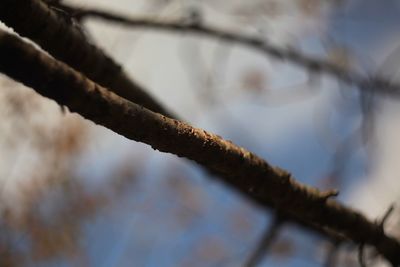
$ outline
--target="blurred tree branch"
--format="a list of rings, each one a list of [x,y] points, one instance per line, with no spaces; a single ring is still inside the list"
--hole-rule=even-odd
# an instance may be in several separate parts
[[[254,154],[218,136],[190,126],[185,123],[165,117],[120,97],[88,79],[67,65],[54,59],[19,38],[1,30],[0,35],[0,71],[12,78],[36,90],[39,94],[52,99],[98,124],[102,125],[130,139],[150,145],[155,149],[193,160],[219,175],[221,180],[262,206],[272,208],[309,223],[341,234],[359,244],[370,244],[394,266],[400,266],[400,242],[385,233],[380,225],[370,221],[362,214],[330,199],[335,192],[322,192],[315,188],[303,185],[294,180],[288,172],[272,166]]]
[[[53,56],[81,72],[91,79],[106,87],[121,96],[140,105],[171,117],[177,118],[167,111],[126,76],[115,62],[102,51],[87,41],[81,30],[74,25],[73,18],[68,14],[73,11],[66,7],[58,0],[19,0],[13,1],[5,0],[0,3],[0,20],[4,20],[8,26],[12,27],[19,33],[33,40]],[[313,224],[307,223],[285,213],[285,219],[296,223],[308,229],[322,234],[328,237],[332,240],[342,240],[343,236]]]
[[[341,243],[339,242],[334,242],[328,250],[327,253],[326,260],[324,266],[325,267],[333,267],[337,266],[337,263],[340,250]]]
[[[272,222],[268,226],[256,247],[254,251],[250,256],[246,263],[245,263],[244,267],[256,267],[260,265],[268,252],[268,251],[273,244],[277,238],[282,227],[284,223],[281,218],[277,215],[275,215]]]
[[[360,89],[369,91],[373,90],[377,94],[393,96],[397,98],[400,97],[400,85],[380,77],[366,77],[343,66],[327,59],[321,59],[306,55],[292,48],[284,48],[273,45],[268,41],[256,36],[251,36],[230,31],[213,26],[204,24],[201,20],[155,20],[154,18],[140,17],[131,17],[94,8],[86,8],[76,7],[59,2],[54,5],[68,13],[80,22],[85,19],[94,18],[100,19],[130,27],[180,33],[195,34],[245,46],[261,53],[267,56],[281,60],[290,62],[304,68],[310,72],[330,75],[338,80],[350,85],[354,85]]]
[[[172,113],[168,111],[142,88],[135,82],[129,79],[127,75],[117,63],[103,52],[103,51],[87,41],[81,30],[76,26],[66,13],[62,15],[55,9],[50,8],[46,3],[40,0],[2,0],[0,3],[0,20],[23,36],[28,38],[35,42],[54,57],[66,63],[78,71],[82,72],[91,79],[113,91],[118,95],[154,111],[173,117]]]

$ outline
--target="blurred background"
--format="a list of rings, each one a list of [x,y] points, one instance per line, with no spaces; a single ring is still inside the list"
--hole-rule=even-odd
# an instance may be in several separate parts
[[[0,266],[147,266],[244,266],[272,221],[271,213],[259,208],[214,179],[192,162],[153,150],[149,146],[128,140],[75,114],[63,113],[58,105],[4,76],[0,76]],[[340,192],[339,200],[360,210],[373,220],[381,218],[391,204],[398,202],[400,196],[398,156],[400,152],[398,116],[400,112],[397,97],[383,96],[378,92],[363,92],[332,77],[271,57],[240,44],[192,34],[145,30],[89,18],[81,26],[88,39],[102,48],[124,67],[130,76],[145,87],[154,96],[190,124],[222,136],[289,171],[301,182],[323,189],[338,188]],[[393,83],[398,82],[400,2],[396,0],[377,1],[371,0],[191,0],[114,0],[63,1],[86,9],[91,7],[133,17],[190,20],[245,35],[256,36],[282,49],[292,49],[369,77],[381,76]],[[288,222],[281,227],[274,242],[257,266],[333,266],[332,251],[336,252],[336,266],[358,266],[356,247],[346,244],[333,251],[331,241]],[[400,238],[399,209],[387,221],[387,230]],[[379,258],[370,256],[368,260],[369,266],[387,266]]]

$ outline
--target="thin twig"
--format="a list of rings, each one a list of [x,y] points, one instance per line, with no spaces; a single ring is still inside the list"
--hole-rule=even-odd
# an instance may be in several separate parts
[[[273,244],[276,239],[283,224],[283,222],[279,216],[275,215],[272,222],[270,224],[265,231],[265,232],[261,238],[255,249],[248,259],[244,265],[244,267],[254,267],[259,266],[259,265],[265,257],[268,252],[269,249]]]
[[[365,257],[364,248],[365,246],[362,242],[359,246],[358,251],[358,260],[360,267],[365,267],[367,266],[365,262]]]
[[[329,250],[328,249],[326,260],[324,264],[324,267],[334,267],[337,265],[337,261],[338,255],[340,251],[340,247],[341,243],[340,242],[336,242],[334,243],[333,243]]]
[[[384,232],[384,226],[386,222],[393,212],[395,207],[395,205],[393,204],[391,204],[380,221],[378,222],[378,226],[382,232],[383,234]],[[363,243],[361,243],[358,249],[358,261],[361,267],[365,267],[367,266],[365,258],[365,244]],[[379,255],[376,253],[374,253],[373,257],[377,257]]]
[[[393,204],[395,203],[391,204],[385,213],[382,219],[381,218],[380,226],[383,230],[384,228],[384,226],[389,217],[392,215],[395,208],[395,204]]]

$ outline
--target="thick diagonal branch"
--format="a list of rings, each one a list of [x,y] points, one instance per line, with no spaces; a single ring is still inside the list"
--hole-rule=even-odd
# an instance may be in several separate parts
[[[218,136],[190,126],[182,122],[168,118],[122,98],[93,82],[63,63],[56,60],[37,50],[32,46],[5,32],[0,32],[0,72],[34,89],[42,95],[55,100],[60,104],[68,106],[71,110],[96,123],[104,126],[130,139],[151,145],[155,149],[193,160],[210,170],[219,174],[222,181],[261,205],[278,209],[312,224],[338,232],[358,243],[372,245],[395,266],[400,265],[400,243],[395,239],[385,234],[380,225],[371,222],[363,215],[335,201],[327,199],[327,195],[315,189],[296,182],[289,173],[278,168],[271,166],[265,161],[254,154],[225,140]]]
[[[54,56],[72,65],[75,69],[79,70],[98,83],[108,85],[118,94],[136,103],[143,105],[148,108],[163,114],[168,114],[164,109],[147,95],[139,88],[135,88],[136,85],[128,80],[125,74],[121,72],[120,67],[114,63],[101,51],[90,44],[81,36],[81,32],[71,24],[72,21],[67,13],[63,14],[60,8],[56,13],[49,9],[47,5],[43,5],[40,1],[32,0],[5,1],[0,2],[0,17],[11,25],[21,33],[34,40],[47,50]],[[342,239],[338,234],[305,222],[287,215],[286,219],[291,220],[299,224],[308,229],[319,232],[333,240]],[[76,49],[70,49],[65,50],[65,39],[59,38],[65,31],[65,38],[69,39],[66,44],[70,47],[69,41],[76,44]],[[84,48],[84,53],[79,50]],[[57,4],[54,0],[51,4]],[[81,43],[82,47],[77,44]]]
[[[94,8],[80,8],[68,5],[59,4],[59,7],[64,9],[79,20],[90,18],[95,18],[121,24],[129,27],[172,32],[181,33],[195,34],[224,41],[228,43],[238,44],[255,50],[267,56],[290,62],[304,68],[309,71],[324,73],[330,75],[338,80],[357,87],[363,90],[373,90],[378,94],[400,97],[400,85],[379,77],[373,77],[371,78],[349,70],[326,60],[306,55],[291,48],[284,48],[273,45],[268,41],[255,36],[251,36],[234,32],[197,22],[192,23],[179,20],[157,20],[150,18],[130,17]]]
[[[81,72],[94,81],[104,86],[123,97],[156,112],[173,117],[171,113],[167,110],[136,83],[129,79],[127,75],[118,64],[109,57],[100,49],[88,42],[82,33],[79,28],[75,27],[72,22],[67,16],[60,14],[48,7],[45,3],[40,0],[0,0],[0,20],[23,36],[31,39],[56,58],[66,63],[75,69]]]

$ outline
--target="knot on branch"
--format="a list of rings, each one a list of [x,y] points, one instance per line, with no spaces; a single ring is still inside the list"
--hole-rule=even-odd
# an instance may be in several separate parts
[[[290,181],[292,176],[291,173],[279,167],[274,167],[274,171],[280,178],[281,179],[286,183]]]
[[[182,23],[188,27],[189,27],[193,28],[198,27],[202,24],[203,20],[203,16],[201,12],[198,8],[192,7],[188,9],[183,19],[182,18]]]
[[[329,198],[336,197],[339,195],[339,190],[335,189],[331,189],[331,190],[324,191],[319,194],[319,197],[322,202],[324,202],[328,200]]]

